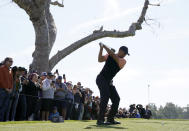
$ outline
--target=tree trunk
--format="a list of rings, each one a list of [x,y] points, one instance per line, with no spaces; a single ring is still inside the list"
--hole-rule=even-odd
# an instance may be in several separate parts
[[[57,32],[53,17],[52,16],[49,9],[50,7],[51,0],[14,0],[14,2],[18,4],[20,7],[20,8],[24,9],[29,16],[32,23],[34,27],[36,37],[35,42],[35,50],[32,55],[33,59],[33,60],[30,66],[30,71],[37,71],[38,73],[50,71],[49,68],[49,56],[55,41]]]
[[[56,32],[57,32],[53,17],[52,16],[49,10],[49,3],[48,5],[44,11],[43,15],[37,20],[32,20],[33,25],[35,30],[36,37],[35,46],[35,50],[33,54],[33,61],[30,67],[31,70],[35,71],[39,72],[38,73],[51,71],[49,68],[49,56],[55,41],[56,37]]]
[[[48,24],[45,16],[45,12],[42,17],[37,20],[32,21],[35,31],[36,38],[35,43],[35,50],[32,57],[33,57],[33,61],[30,67],[31,69],[36,71],[40,73],[40,72],[47,71],[48,71],[48,66],[47,62],[48,63],[50,50],[49,37]]]

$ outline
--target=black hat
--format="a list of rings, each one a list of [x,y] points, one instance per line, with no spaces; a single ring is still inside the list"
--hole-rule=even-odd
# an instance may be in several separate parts
[[[128,48],[125,46],[121,46],[119,50],[122,50],[125,54],[130,55],[128,52]]]

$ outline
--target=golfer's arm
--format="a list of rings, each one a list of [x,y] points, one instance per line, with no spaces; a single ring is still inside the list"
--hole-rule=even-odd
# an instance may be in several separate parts
[[[119,64],[119,57],[110,49],[105,45],[103,45],[104,48],[111,57]]]
[[[103,51],[103,48],[100,48],[99,54],[98,57],[98,62],[104,62],[105,61],[105,57],[102,55]]]

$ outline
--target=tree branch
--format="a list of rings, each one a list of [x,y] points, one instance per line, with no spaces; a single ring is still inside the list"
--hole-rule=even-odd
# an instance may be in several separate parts
[[[140,16],[136,23],[132,23],[130,27],[129,26],[129,30],[120,32],[121,31],[115,31],[117,30],[111,31],[103,31],[103,30],[102,26],[101,29],[93,32],[92,34],[82,39],[75,42],[69,46],[62,50],[57,52],[57,54],[52,57],[49,61],[49,69],[52,70],[56,64],[62,60],[65,57],[70,54],[74,51],[87,44],[91,42],[102,38],[109,37],[118,38],[122,38],[126,37],[135,36],[135,32],[142,29],[142,23],[144,22],[146,13],[149,5],[149,0],[145,0],[145,2]]]
[[[57,1],[49,3],[52,5],[55,5],[56,7],[56,5],[60,7],[64,7],[65,6]]]

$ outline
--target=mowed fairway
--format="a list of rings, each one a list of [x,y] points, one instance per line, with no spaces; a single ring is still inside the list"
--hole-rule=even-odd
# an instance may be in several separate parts
[[[96,126],[96,121],[65,121],[65,123],[61,123],[41,122],[28,122],[30,121],[24,122],[10,122],[0,123],[0,131],[113,131],[117,130],[117,131],[121,130],[128,131],[189,131],[189,121],[183,120],[153,120],[133,119],[119,119],[122,123],[121,125],[105,126]]]

